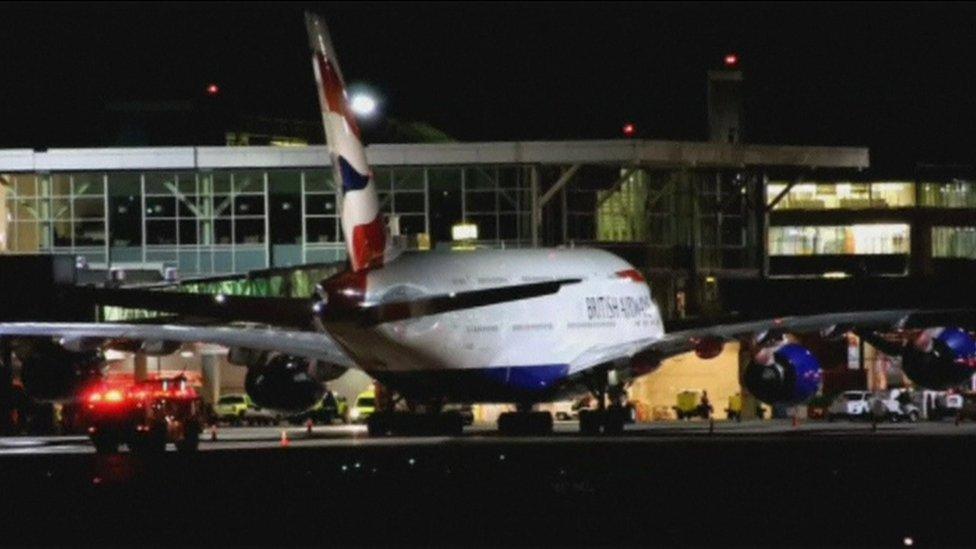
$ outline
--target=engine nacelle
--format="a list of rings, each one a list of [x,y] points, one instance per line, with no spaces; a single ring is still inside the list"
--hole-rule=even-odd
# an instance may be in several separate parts
[[[303,358],[280,354],[273,356],[263,364],[249,366],[245,381],[245,387],[248,394],[257,405],[264,408],[289,412],[299,412],[308,409],[320,400],[324,394],[324,386],[316,376],[318,368],[316,363]]]
[[[958,328],[937,328],[923,331],[907,349],[903,356],[902,367],[906,375],[916,383],[930,389],[945,389],[959,385],[970,379],[976,370],[976,340],[965,330]]]
[[[25,350],[17,352],[22,365],[21,378],[26,392],[35,399],[45,401],[53,401],[70,399],[79,393],[90,384],[101,379],[105,361],[101,352],[97,350],[74,352],[54,343],[34,344]]]
[[[794,343],[788,343],[778,347],[761,350],[746,368],[743,379],[746,388],[761,401],[771,404],[798,404],[806,401],[816,394],[822,381],[822,371],[819,361],[807,348]]]

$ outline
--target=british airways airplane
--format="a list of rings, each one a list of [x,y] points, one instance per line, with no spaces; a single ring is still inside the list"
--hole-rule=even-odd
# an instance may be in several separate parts
[[[440,410],[449,402],[502,402],[515,404],[517,411],[501,415],[498,427],[505,433],[550,432],[553,426],[549,413],[531,411],[535,404],[589,391],[597,397],[598,408],[581,414],[580,431],[591,434],[620,432],[624,422],[620,398],[629,379],[653,372],[665,358],[690,351],[705,359],[717,356],[726,340],[750,340],[758,349],[742,380],[751,393],[769,403],[801,403],[816,394],[821,384],[821,367],[810,351],[791,341],[790,334],[813,331],[836,335],[853,330],[888,352],[904,356],[906,372],[930,387],[950,386],[968,380],[976,367],[976,342],[965,328],[973,324],[972,311],[872,311],[782,318],[665,333],[661,315],[639,270],[613,254],[595,249],[478,250],[455,252],[397,253],[388,237],[359,129],[349,107],[342,73],[324,22],[310,13],[306,19],[325,132],[336,182],[341,182],[341,218],[349,259],[349,269],[321,282],[312,300],[180,294],[142,290],[94,290],[97,303],[170,311],[230,322],[221,326],[84,323],[0,323],[0,336],[31,342],[19,357],[37,395],[56,399],[72,388],[64,379],[81,379],[101,366],[96,354],[107,348],[148,349],[157,343],[206,342],[229,347],[231,360],[248,367],[247,390],[261,406],[294,411],[310,407],[322,396],[322,384],[350,369],[360,369],[381,382],[394,396],[369,421],[370,434],[425,430],[459,434],[461,417]],[[896,342],[880,335],[894,331],[901,335]]]

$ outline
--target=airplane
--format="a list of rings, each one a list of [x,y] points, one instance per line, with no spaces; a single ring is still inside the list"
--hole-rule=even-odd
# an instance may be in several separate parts
[[[754,358],[743,373],[743,385],[757,398],[772,405],[804,403],[820,390],[822,375],[819,360],[791,335],[819,331],[827,338],[854,331],[889,353],[904,357],[907,372],[928,387],[948,387],[969,379],[976,370],[976,341],[967,329],[975,324],[973,310],[883,310],[787,317],[710,326],[667,333],[647,282],[635,267],[605,250],[578,248],[404,252],[397,249],[387,232],[357,123],[350,109],[342,73],[325,23],[312,13],[305,16],[323,123],[335,181],[341,184],[341,219],[349,260],[349,268],[320,282],[312,299],[201,295],[127,288],[87,290],[96,303],[155,310],[220,321],[223,325],[165,324],[60,323],[0,323],[0,343],[16,354],[23,364],[25,387],[40,398],[60,398],[77,389],[78,382],[98,373],[100,352],[108,348],[166,353],[182,342],[207,342],[229,348],[229,361],[248,367],[246,390],[259,406],[296,413],[310,407],[321,398],[324,384],[351,369],[360,369],[380,382],[393,396],[367,422],[370,435],[430,431],[457,435],[463,430],[460,415],[442,410],[446,403],[494,402],[515,404],[516,411],[500,414],[498,430],[509,434],[548,433],[554,428],[550,413],[532,410],[537,404],[588,392],[596,397],[597,409],[580,413],[580,432],[592,435],[622,432],[626,415],[621,400],[628,381],[656,370],[666,358],[691,351],[703,359],[716,358],[727,341],[740,340],[754,348]]]

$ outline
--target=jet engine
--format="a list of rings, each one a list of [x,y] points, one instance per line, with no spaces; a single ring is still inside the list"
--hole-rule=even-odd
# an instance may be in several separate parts
[[[768,347],[759,351],[745,370],[743,382],[749,391],[761,401],[772,404],[796,404],[804,402],[817,393],[821,384],[822,374],[820,363],[808,349],[796,343],[787,343],[777,347]]]
[[[308,409],[321,399],[324,394],[323,380],[318,376],[320,369],[317,362],[303,358],[282,354],[275,354],[262,363],[249,365],[245,380],[245,388],[248,394],[258,406],[275,410],[290,412],[299,412]]]
[[[15,351],[22,364],[21,378],[26,392],[32,397],[38,400],[49,401],[69,399],[93,382],[101,379],[105,360],[100,350],[72,351],[53,342],[45,341],[23,346]]]
[[[923,331],[904,349],[902,367],[906,375],[916,383],[927,388],[936,389],[944,389],[956,386],[969,380],[976,370],[976,340],[965,330],[958,328],[938,328]]]

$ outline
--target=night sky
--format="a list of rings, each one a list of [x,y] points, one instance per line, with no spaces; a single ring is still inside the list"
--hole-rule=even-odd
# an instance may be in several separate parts
[[[725,52],[738,52],[746,75],[746,142],[869,146],[877,171],[909,174],[917,162],[976,164],[976,6],[903,4],[806,5],[702,4],[685,5],[575,4],[239,4],[0,5],[0,148],[112,145],[105,105],[130,100],[206,101],[204,90],[209,81],[221,85],[221,106],[233,113],[316,120],[318,115],[301,11],[310,7],[329,21],[347,80],[367,84],[380,92],[384,116],[427,122],[462,141],[532,139],[619,138],[622,123],[633,120],[644,138],[700,140],[706,135],[705,70],[718,67]],[[166,138],[173,145],[196,145],[194,135]]]

